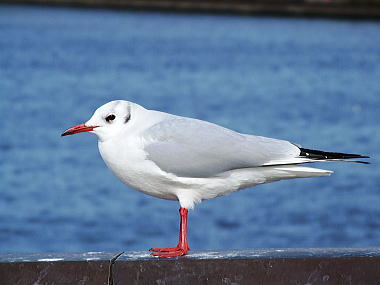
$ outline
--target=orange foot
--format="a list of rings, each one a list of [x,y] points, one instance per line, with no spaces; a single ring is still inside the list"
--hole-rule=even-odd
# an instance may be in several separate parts
[[[167,258],[170,257],[176,257],[186,255],[189,249],[188,247],[183,248],[179,246],[175,246],[177,247],[159,248],[152,248],[148,251],[153,251],[152,255],[154,256]]]
[[[176,247],[160,248],[152,248],[148,251],[152,251],[153,256],[169,258],[167,257],[176,257],[185,255],[190,249],[188,245],[187,238],[187,222],[188,210],[185,208],[180,208],[179,213],[180,211],[180,228],[179,241]]]

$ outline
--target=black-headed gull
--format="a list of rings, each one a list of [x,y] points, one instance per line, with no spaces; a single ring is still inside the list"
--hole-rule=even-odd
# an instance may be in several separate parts
[[[320,161],[343,161],[354,158],[369,158],[363,155],[319,151],[302,148],[287,141],[238,133],[209,122],[146,109],[139,105],[128,101],[119,100],[110,102],[98,108],[88,122],[70,128],[63,132],[62,136],[83,132],[92,132],[98,136],[98,145],[101,156],[109,168],[121,181],[146,194],[160,198],[180,201],[180,230],[178,246],[168,248],[151,248],[153,256],[172,257],[184,255],[189,251],[187,236],[187,221],[188,209],[192,209],[196,203],[230,193],[254,185],[292,178],[328,176],[331,171],[301,166],[298,164]]]

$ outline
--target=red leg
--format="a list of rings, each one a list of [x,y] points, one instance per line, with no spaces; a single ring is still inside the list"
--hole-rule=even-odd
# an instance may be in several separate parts
[[[185,255],[190,249],[188,245],[187,236],[187,226],[188,210],[185,208],[180,208],[179,213],[180,211],[180,224],[179,241],[176,247],[160,248],[152,248],[149,250],[154,252],[152,254],[153,256],[164,257],[173,257]]]

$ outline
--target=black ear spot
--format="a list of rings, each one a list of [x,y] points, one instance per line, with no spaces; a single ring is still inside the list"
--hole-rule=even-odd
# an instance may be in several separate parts
[[[131,107],[130,103],[128,103],[127,110],[127,117],[126,115],[124,123],[126,123],[130,120],[131,116]]]
[[[130,120],[131,116],[130,113],[126,116],[124,124],[125,123],[126,123]]]

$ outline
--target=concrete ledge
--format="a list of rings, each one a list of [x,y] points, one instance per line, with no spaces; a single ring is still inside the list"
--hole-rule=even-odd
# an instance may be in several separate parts
[[[169,259],[162,259],[151,257],[148,252],[105,253],[101,252],[54,254],[12,254],[0,255],[0,284],[4,285],[13,284],[82,284],[101,285],[136,284],[191,284],[336,284],[380,284],[380,247],[375,248],[287,249],[248,250],[224,251],[193,251],[187,256]]]

